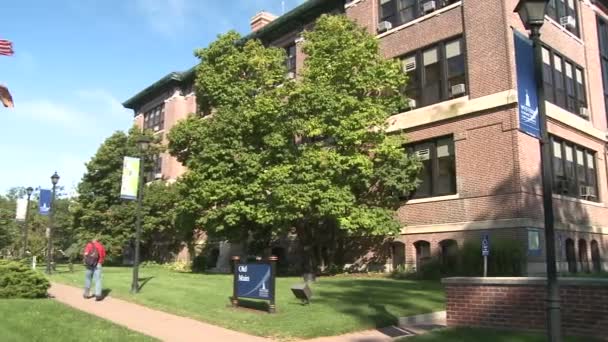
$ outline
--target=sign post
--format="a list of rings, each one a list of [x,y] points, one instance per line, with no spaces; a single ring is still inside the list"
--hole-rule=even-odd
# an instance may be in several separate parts
[[[233,295],[231,299],[231,305],[235,308],[239,306],[239,298],[244,298],[268,300],[269,304],[268,308],[270,313],[276,313],[275,294],[276,265],[277,257],[273,256],[269,258],[267,262],[260,261],[251,263],[240,263],[240,259],[237,255],[232,257],[234,270],[233,289]]]
[[[487,261],[490,251],[489,236],[490,235],[486,234],[483,236],[482,243],[482,253],[484,261],[484,271],[483,276],[487,278]]]

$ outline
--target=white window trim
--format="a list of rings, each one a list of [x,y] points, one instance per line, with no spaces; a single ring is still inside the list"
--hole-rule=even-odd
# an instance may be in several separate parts
[[[353,0],[345,4],[345,9],[347,9],[351,7],[352,7],[365,0]]]
[[[573,197],[556,194],[553,194],[553,198],[556,199],[572,202],[599,207],[604,208],[605,206],[603,203],[599,202],[595,202],[581,199]]]
[[[452,200],[459,199],[460,197],[461,196],[457,193],[458,194],[440,196],[428,197],[408,200],[405,204],[406,205],[433,202]]]
[[[396,32],[404,29],[410,26],[412,26],[421,22],[429,19],[435,16],[438,16],[445,12],[461,6],[462,6],[462,1],[460,1],[455,3],[439,9],[435,11],[425,15],[406,23],[391,29],[376,36],[379,39]]]

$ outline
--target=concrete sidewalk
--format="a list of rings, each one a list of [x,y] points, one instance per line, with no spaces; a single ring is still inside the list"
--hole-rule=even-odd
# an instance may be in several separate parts
[[[209,324],[185,317],[174,315],[122,300],[109,297],[98,303],[93,299],[84,300],[82,296],[82,289],[57,283],[52,283],[49,293],[54,299],[77,309],[105,319],[130,329],[163,341],[178,342],[204,341],[241,342],[271,342],[272,340],[245,334]],[[404,337],[427,332],[432,329],[445,324],[445,311],[430,314],[401,318],[399,322],[399,327],[390,327],[374,330],[362,331],[338,336],[322,337],[310,340],[307,342],[385,342],[392,341],[398,337]]]
[[[163,341],[178,342],[203,341],[246,342],[269,342],[270,340],[234,331],[208,324],[189,318],[177,316],[121,300],[109,297],[100,302],[91,299],[85,300],[82,296],[82,290],[74,287],[56,283],[52,283],[49,293],[56,300],[80,310],[108,320],[120,325],[149,336],[154,337]]]

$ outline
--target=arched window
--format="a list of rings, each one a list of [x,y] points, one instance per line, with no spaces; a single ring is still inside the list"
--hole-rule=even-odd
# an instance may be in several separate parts
[[[578,243],[579,251],[579,260],[581,264],[581,270],[585,272],[589,272],[590,271],[589,264],[588,252],[587,248],[587,244],[586,240],[582,239],[580,239]]]
[[[391,250],[392,264],[393,270],[397,270],[400,268],[404,267],[406,262],[405,253],[405,244],[399,241],[395,241],[391,243]]]
[[[591,250],[591,255],[593,267],[593,271],[596,272],[601,272],[602,267],[601,263],[601,259],[599,245],[597,241],[596,240],[592,240],[590,244]]]
[[[576,257],[574,240],[573,240],[569,238],[565,240],[566,257],[568,265],[568,272],[572,273],[576,273],[577,271]]]
[[[415,248],[416,252],[416,270],[420,270],[421,266],[422,266],[431,259],[430,244],[428,241],[421,240],[414,243]]]
[[[442,272],[447,274],[452,273],[455,271],[458,265],[458,245],[456,241],[451,239],[447,239],[442,241],[439,243],[441,252],[440,257],[442,268]]]

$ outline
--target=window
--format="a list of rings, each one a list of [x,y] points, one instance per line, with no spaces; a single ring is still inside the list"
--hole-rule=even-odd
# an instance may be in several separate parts
[[[595,158],[595,152],[555,137],[551,137],[551,141],[553,161],[553,169],[554,193],[567,196],[579,198],[586,200],[599,201],[598,197],[597,176]]]
[[[404,72],[408,75],[408,83],[404,91],[410,101],[409,109],[426,106],[450,99],[466,95],[465,59],[462,39],[458,38],[441,43],[405,56],[401,58],[402,67]]]
[[[151,181],[162,178],[162,158],[160,154],[159,154],[152,156],[153,165],[153,169],[149,173],[147,177],[147,181]]]
[[[605,103],[606,114],[608,119],[608,22],[604,20],[597,16],[600,57],[602,73],[603,85],[603,91]]]
[[[295,77],[296,69],[296,46],[297,45],[293,44],[285,48],[287,56],[286,63],[288,74],[291,78]]]
[[[393,28],[409,22],[415,19],[433,11],[457,2],[459,0],[380,0],[379,12],[380,14],[379,21],[382,22],[386,21],[391,23]]]
[[[161,104],[153,108],[144,114],[144,129],[150,129],[156,132],[164,129],[164,103]]]
[[[543,47],[542,53],[543,65],[543,81],[545,88],[545,92],[546,100],[577,115],[587,118],[587,113],[581,108],[586,108],[586,95],[583,74],[583,69],[579,66],[546,47]]]
[[[456,193],[456,178],[455,155],[453,139],[451,136],[414,144],[407,146],[408,153],[417,156],[422,164],[422,168],[418,177],[420,182],[419,186],[412,195],[411,198],[421,198],[454,194]]]
[[[562,22],[562,18],[570,17],[575,21],[563,26],[569,31],[579,37],[578,22],[577,9],[575,0],[550,0],[547,7],[547,15],[555,21],[563,25]]]
[[[528,232],[528,254],[532,256],[541,256],[541,252],[540,231],[536,229],[529,229]]]

